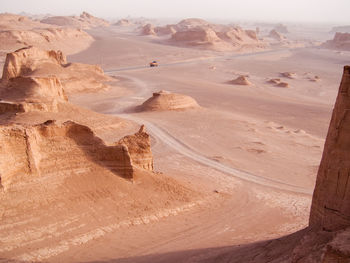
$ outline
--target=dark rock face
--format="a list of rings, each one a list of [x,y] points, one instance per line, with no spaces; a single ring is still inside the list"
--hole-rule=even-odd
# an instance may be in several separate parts
[[[343,75],[337,99],[335,104],[331,121],[326,141],[322,159],[318,172],[316,185],[314,193],[309,223],[311,228],[321,229],[329,231],[335,231],[343,229],[350,226],[350,66],[345,66]]]

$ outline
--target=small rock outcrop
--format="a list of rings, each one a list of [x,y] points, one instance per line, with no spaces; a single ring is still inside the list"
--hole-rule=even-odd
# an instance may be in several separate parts
[[[133,135],[128,135],[121,139],[118,143],[120,145],[125,145],[127,148],[131,158],[133,165],[146,170],[153,171],[153,156],[151,150],[151,146],[150,137],[146,130],[144,125],[142,125],[137,133]]]
[[[286,37],[284,36],[280,33],[274,29],[272,30],[271,30],[268,36],[271,38],[276,39],[274,40],[281,41],[286,40]]]
[[[286,78],[293,79],[297,78],[297,74],[293,72],[281,72],[280,74],[281,76]]]
[[[146,25],[142,27],[142,29],[141,34],[144,35],[156,35],[155,29],[153,25],[151,24],[146,24]]]
[[[192,98],[189,96],[183,95],[181,94],[171,93],[167,91],[158,91],[160,92],[155,92],[151,98],[150,98],[137,108],[137,110],[144,111],[155,111],[178,110],[183,110],[193,108],[198,108],[199,106],[197,102]]]
[[[240,85],[249,86],[253,84],[249,81],[247,76],[242,75],[240,76],[239,76],[235,79],[230,81],[229,83],[235,85]]]
[[[314,192],[310,218],[310,227],[322,229],[329,231],[334,231],[350,227],[350,135],[350,66],[345,66],[344,72],[329,128],[322,158],[317,177],[316,186]]]
[[[23,48],[7,54],[3,70],[2,80],[6,80],[31,73],[37,69],[38,65],[41,65],[45,63],[52,63],[60,66],[66,64],[67,62],[66,58],[61,51],[53,51],[55,50],[45,51],[31,46],[29,47]]]

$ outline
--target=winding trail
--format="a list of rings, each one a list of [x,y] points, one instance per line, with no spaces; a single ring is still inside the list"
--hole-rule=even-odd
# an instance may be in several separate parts
[[[127,119],[134,121],[140,124],[144,124],[152,135],[161,141],[174,150],[183,155],[201,164],[215,169],[226,174],[242,180],[264,186],[273,188],[279,190],[290,191],[290,192],[303,194],[312,195],[312,191],[307,189],[283,182],[284,181],[275,180],[257,175],[234,168],[228,166],[220,163],[209,158],[197,152],[189,146],[173,136],[167,131],[146,120],[138,118],[129,114],[118,114],[118,116]]]

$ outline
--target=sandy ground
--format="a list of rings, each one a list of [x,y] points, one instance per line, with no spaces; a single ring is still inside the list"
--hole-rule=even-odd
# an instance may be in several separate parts
[[[121,97],[117,88],[98,94],[85,94],[70,96],[70,102],[103,113],[120,116],[148,125],[152,136],[156,170],[165,172],[174,178],[190,185],[209,196],[222,195],[220,199],[202,205],[190,211],[149,224],[122,229],[80,246],[74,246],[69,251],[51,259],[55,262],[173,262],[212,262],[213,257],[218,262],[239,262],[245,249],[255,247],[256,242],[277,238],[290,234],[307,226],[309,209],[317,170],[329,121],[343,66],[350,57],[347,51],[341,54],[330,50],[315,48],[283,49],[246,55],[226,54],[160,45],[150,37],[141,37],[113,27],[102,31],[89,31],[97,40],[87,51],[68,57],[72,61],[101,64],[107,73],[120,79],[119,84],[127,90]],[[170,112],[133,112],[134,108],[151,96],[153,91],[167,90],[192,96],[201,105],[200,109]],[[246,74],[254,85],[248,86],[229,85],[228,82],[240,74]],[[270,78],[278,78],[290,84],[289,88],[278,88],[266,82]],[[281,77],[280,72],[296,72],[295,79]],[[161,64],[159,68],[148,68],[147,63],[155,59]],[[256,250],[256,254],[248,256],[251,262],[264,252]],[[317,75],[321,79],[316,82],[309,81],[309,75]],[[220,259],[222,252],[227,254]]]

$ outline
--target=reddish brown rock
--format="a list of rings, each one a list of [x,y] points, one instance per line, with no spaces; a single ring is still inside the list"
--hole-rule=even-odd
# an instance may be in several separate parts
[[[117,143],[120,145],[125,145],[127,148],[132,160],[133,165],[146,170],[153,171],[153,154],[152,156],[150,137],[146,130],[144,125],[142,125],[137,133],[133,135],[126,136]]]
[[[345,228],[350,226],[350,66],[344,66],[344,72],[332,117],[326,141],[322,160],[318,172],[316,186],[314,192],[309,225],[314,228],[319,228],[329,231],[333,231]]]

